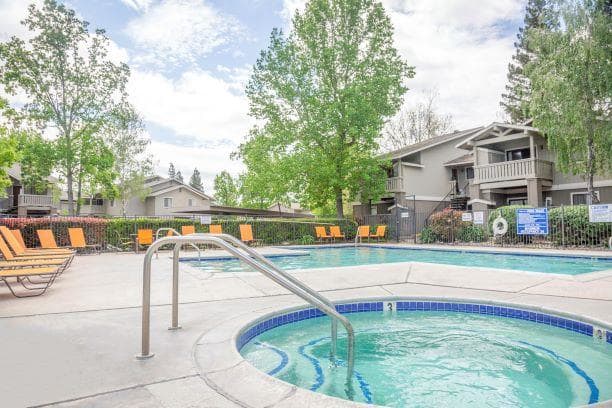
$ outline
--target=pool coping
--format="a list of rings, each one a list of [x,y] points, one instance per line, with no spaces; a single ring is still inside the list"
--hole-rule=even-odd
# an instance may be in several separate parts
[[[273,311],[263,311],[250,313],[246,319],[235,319],[225,329],[231,332],[229,341],[206,343],[200,343],[205,333],[197,341],[192,354],[196,367],[204,381],[230,400],[236,400],[234,387],[220,386],[216,381],[225,374],[232,377],[233,382],[238,383],[254,379],[263,384],[270,384],[270,388],[263,386],[258,388],[259,397],[278,400],[278,394],[285,396],[276,403],[280,403],[285,400],[302,399],[309,401],[316,406],[351,407],[374,406],[370,404],[358,403],[307,390],[268,375],[245,360],[240,353],[239,346],[246,332],[260,323],[270,321],[278,316],[312,309],[311,306],[303,304],[291,307],[275,307]],[[546,307],[530,305],[518,302],[490,300],[465,297],[398,296],[383,296],[385,297],[351,298],[334,301],[336,305],[385,302],[423,302],[433,302],[447,304],[473,304],[490,306],[494,312],[496,307],[515,309],[536,314],[536,321],[529,319],[521,319],[540,324],[546,324],[537,320],[537,314],[546,315],[602,328],[606,330],[606,338],[602,341],[612,347],[612,323],[577,314]],[[205,345],[208,352],[209,346],[220,348],[219,353],[230,358],[209,369],[204,369],[198,357],[198,346]],[[612,403],[612,399],[587,406],[592,407]],[[571,330],[565,327],[552,326],[562,329]],[[478,313],[488,315],[499,316],[495,314]],[[500,316],[506,318],[516,318],[511,316]],[[455,310],[461,314],[465,311]],[[360,312],[356,310],[347,313]],[[578,333],[582,335],[589,335],[585,333]],[[211,374],[218,378],[211,378]]]

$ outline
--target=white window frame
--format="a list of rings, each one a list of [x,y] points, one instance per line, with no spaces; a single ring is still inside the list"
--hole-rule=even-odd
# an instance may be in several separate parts
[[[571,192],[570,195],[570,205],[577,205],[579,204],[574,204],[574,200],[573,199],[575,195],[587,195],[588,193],[588,191],[582,191],[580,192]],[[594,190],[595,194],[596,195],[598,200],[600,200],[600,195],[599,190]]]
[[[188,207],[195,207],[196,205],[196,199],[192,198],[188,198]]]
[[[173,197],[163,197],[162,200],[162,204],[163,208],[172,208],[173,206]],[[168,207],[166,204],[166,200],[169,200],[170,204]]]

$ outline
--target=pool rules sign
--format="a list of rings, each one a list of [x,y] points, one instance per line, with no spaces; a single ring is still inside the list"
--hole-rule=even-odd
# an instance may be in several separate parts
[[[516,210],[517,228],[517,235],[548,235],[549,231],[548,214],[548,208],[521,208]]]

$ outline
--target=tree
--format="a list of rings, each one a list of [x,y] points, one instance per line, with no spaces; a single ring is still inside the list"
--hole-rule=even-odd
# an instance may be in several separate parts
[[[171,162],[169,166],[168,173],[168,177],[171,179],[175,179],[176,177],[176,172],[174,164]]]
[[[559,170],[581,175],[586,179],[589,202],[599,201],[592,186],[595,174],[609,174],[612,169],[612,119],[611,115],[612,73],[610,66],[612,59],[612,11],[608,2],[604,0],[582,0],[561,5],[561,27],[554,30],[531,30],[528,41],[537,56],[527,67],[527,72],[532,88],[530,107],[535,126],[546,136],[549,145],[557,154],[556,166]]]
[[[214,180],[215,200],[218,205],[235,207],[239,205],[239,184],[227,171],[223,171],[216,175]]]
[[[202,182],[200,173],[197,168],[194,168],[194,170],[190,178],[189,185],[197,190],[202,191],[204,190]]]
[[[502,94],[502,100],[500,104],[510,119],[514,123],[523,123],[531,118],[529,107],[531,91],[530,81],[525,72],[525,68],[535,57],[534,51],[527,40],[530,30],[550,30],[557,26],[556,16],[551,5],[551,0],[528,0],[525,11],[524,26],[520,28],[517,36],[517,40],[514,44],[515,52],[508,66],[506,92]]]
[[[105,133],[107,142],[111,147],[115,158],[114,165],[114,170],[117,175],[117,179],[115,184],[116,192],[114,196],[120,200],[122,216],[125,216],[128,202],[131,197],[138,197],[143,201],[149,193],[150,189],[144,186],[145,179],[152,173],[153,165],[151,156],[147,154],[147,149],[150,144],[150,140],[144,136],[144,126],[141,119],[130,105],[126,103],[114,112],[113,119]]]
[[[424,102],[419,103],[411,109],[403,110],[385,126],[383,147],[387,150],[396,150],[415,143],[452,131],[453,125],[452,115],[438,114],[436,104],[437,92],[431,91],[426,94],[426,98]]]
[[[0,44],[0,80],[10,94],[22,90],[30,101],[22,108],[31,120],[37,121],[42,126],[55,128],[57,135],[53,145],[56,155],[56,169],[66,181],[69,214],[75,215],[74,188],[80,198],[84,180],[107,175],[106,171],[99,171],[99,165],[109,166],[104,162],[109,156],[101,153],[99,148],[88,144],[99,142],[96,134],[107,119],[114,108],[125,96],[125,88],[129,75],[129,68],[124,64],[114,64],[108,57],[109,40],[101,29],[90,34],[87,22],[79,20],[74,11],[53,0],[45,0],[41,8],[30,4],[27,18],[22,22],[34,35],[27,42],[14,36],[8,42]]]
[[[182,175],[180,171],[177,171],[176,174],[175,179],[180,182],[183,183],[184,183],[184,180]]]
[[[351,197],[361,194],[363,199],[383,193],[385,175],[381,160],[375,158],[379,136],[385,120],[396,113],[405,92],[404,80],[413,76],[413,69],[402,60],[393,45],[393,27],[380,2],[373,0],[352,1],[344,0],[310,0],[302,13],[295,13],[291,32],[286,37],[278,28],[272,31],[269,48],[261,53],[246,89],[250,105],[250,115],[259,121],[239,151],[247,167],[247,183],[262,189],[253,193],[265,194],[266,190],[286,196],[293,194],[312,208],[324,207],[334,201],[338,215],[342,218],[344,193]]]

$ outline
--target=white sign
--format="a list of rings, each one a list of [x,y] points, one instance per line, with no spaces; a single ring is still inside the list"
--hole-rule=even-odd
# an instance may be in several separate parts
[[[402,213],[401,214],[401,218],[408,218],[410,217],[410,213],[408,212],[404,212]]]
[[[470,213],[462,213],[462,221],[467,222],[471,222],[472,220],[472,214]]]
[[[599,204],[595,205],[589,205],[589,222],[612,222],[612,204]]]
[[[200,223],[203,225],[210,225],[212,221],[212,216],[210,215],[202,215],[204,216],[200,216]]]
[[[476,211],[474,212],[473,213],[473,223],[476,224],[484,224],[484,212],[482,211]]]

